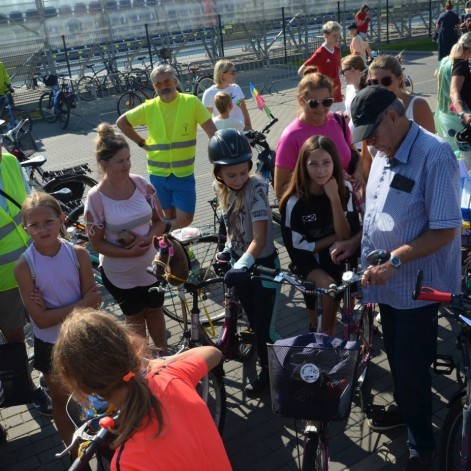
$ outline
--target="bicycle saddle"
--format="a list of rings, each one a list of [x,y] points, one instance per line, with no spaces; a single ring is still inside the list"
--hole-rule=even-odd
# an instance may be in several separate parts
[[[47,160],[48,159],[44,156],[36,156],[32,158],[19,163],[21,164],[20,165],[25,168],[30,167],[37,168],[42,166]]]

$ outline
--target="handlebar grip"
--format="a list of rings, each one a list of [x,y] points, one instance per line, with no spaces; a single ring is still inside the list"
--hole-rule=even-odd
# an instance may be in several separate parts
[[[280,272],[280,268],[271,268],[260,265],[254,265],[253,270],[254,274],[267,275],[272,277],[276,277]]]
[[[434,290],[433,288],[427,287],[422,287],[418,293],[414,293],[414,299],[419,300],[436,302],[443,303],[451,303],[453,300],[453,296],[451,293],[447,293]]]

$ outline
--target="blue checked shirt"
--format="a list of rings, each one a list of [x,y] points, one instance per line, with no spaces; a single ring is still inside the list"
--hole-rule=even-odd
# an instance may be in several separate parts
[[[423,284],[442,291],[456,293],[460,292],[461,257],[460,252],[460,230],[461,224],[459,167],[450,146],[438,138],[413,123],[409,131],[393,159],[388,159],[384,153],[378,152],[373,161],[366,190],[366,209],[363,226],[362,251],[362,266],[366,267],[366,258],[369,252],[375,249],[385,249],[391,252],[403,245],[414,240],[430,229],[457,228],[456,235],[452,242],[433,254],[402,265],[385,285],[371,286],[364,290],[364,298],[366,302],[384,303],[398,309],[410,309],[420,307],[431,303],[411,300],[418,270],[423,270],[424,275]],[[409,192],[391,188],[391,183],[396,173],[414,181],[413,187]]]

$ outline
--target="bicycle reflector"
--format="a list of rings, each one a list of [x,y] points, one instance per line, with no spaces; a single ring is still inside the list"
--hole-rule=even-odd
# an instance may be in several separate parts
[[[461,151],[466,152],[471,151],[471,126],[469,123],[467,126],[455,135],[455,141],[458,147]]]

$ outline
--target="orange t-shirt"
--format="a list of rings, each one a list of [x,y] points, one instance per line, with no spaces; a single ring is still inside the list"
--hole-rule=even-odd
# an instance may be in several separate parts
[[[143,426],[115,452],[111,466],[111,471],[224,471],[232,469],[219,433],[206,405],[197,393],[195,387],[199,380],[207,374],[207,364],[199,355],[194,355],[153,371],[146,376],[151,391],[160,400],[165,422],[160,436],[156,437],[157,425],[155,418],[150,423]]]

